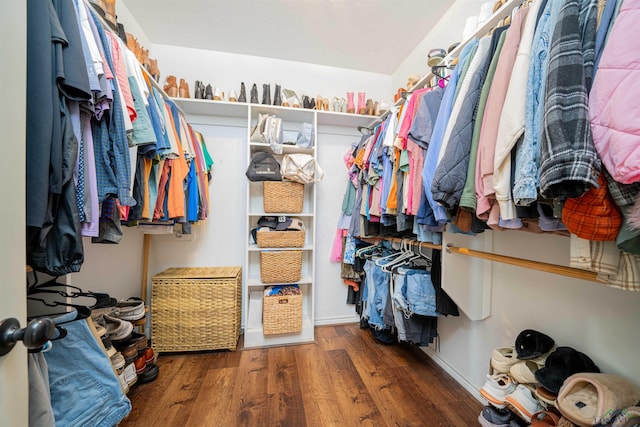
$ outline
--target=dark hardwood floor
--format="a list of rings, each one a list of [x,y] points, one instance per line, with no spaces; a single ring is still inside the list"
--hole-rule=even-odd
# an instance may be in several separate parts
[[[174,354],[162,354],[158,359],[160,373],[157,380],[149,384],[135,385],[129,394],[134,409],[119,427],[144,426],[341,426],[476,426],[482,405],[418,348],[398,344],[386,346],[377,343],[368,331],[359,329],[357,324],[316,327],[316,343],[273,348]]]

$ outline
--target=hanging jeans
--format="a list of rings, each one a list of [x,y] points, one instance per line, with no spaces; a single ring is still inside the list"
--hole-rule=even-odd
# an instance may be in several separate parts
[[[364,266],[365,275],[365,283],[363,299],[366,303],[363,312],[363,317],[368,321],[369,325],[377,329],[384,329],[385,325],[383,319],[383,314],[389,291],[389,286],[390,274],[384,271],[371,260],[367,260]]]

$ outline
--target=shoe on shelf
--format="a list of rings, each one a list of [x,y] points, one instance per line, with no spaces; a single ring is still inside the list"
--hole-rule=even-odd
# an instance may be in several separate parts
[[[242,102],[246,103],[247,101],[246,94],[246,90],[244,82],[241,82],[240,94],[238,98],[238,102]]]
[[[160,78],[160,72],[157,59],[149,59],[149,73],[156,82],[158,82]]]
[[[541,411],[535,413],[531,418],[531,427],[556,427],[560,421],[560,417],[552,411]]]
[[[116,354],[117,351],[112,344],[112,343],[107,334],[105,332],[105,336],[101,336],[101,341],[105,349],[106,353],[109,357],[111,357]]]
[[[358,97],[357,110],[358,114],[363,115],[367,114],[366,113],[365,93],[363,92],[358,92]]]
[[[526,421],[530,423],[533,415],[544,409],[540,403],[535,397],[530,389],[523,384],[519,384],[512,393],[511,393],[506,397],[505,402],[510,408]]]
[[[138,356],[133,363],[135,367],[136,371],[136,373],[138,376],[143,373],[147,366],[146,363],[144,354],[143,354],[139,356]]]
[[[271,105],[270,85],[271,84],[263,84],[262,100],[262,104],[265,105]]]
[[[544,387],[540,385],[535,389],[534,393],[537,399],[548,406],[555,406],[557,394],[552,392],[548,390]]]
[[[301,108],[302,104],[301,100],[295,90],[287,88],[283,88],[282,91],[283,103],[281,105],[296,108]]]
[[[143,384],[148,383],[153,381],[158,378],[159,372],[159,368],[156,364],[152,364],[148,366],[147,366],[144,371],[140,374],[139,373],[138,377],[140,384]]]
[[[120,382],[122,390],[125,395],[129,393],[130,389],[125,377],[124,369],[122,369],[122,371],[118,373],[118,378]]]
[[[113,368],[117,371],[118,371],[122,370],[125,366],[125,359],[123,355],[119,352],[117,352],[112,356],[110,358]]]
[[[280,106],[283,104],[282,97],[282,90],[280,85],[276,84],[275,86],[273,100],[273,105]]]
[[[184,79],[180,79],[179,92],[179,97],[184,98],[190,98],[189,88],[187,83]]]
[[[535,372],[539,369],[538,365],[530,360],[523,360],[511,366],[509,373],[513,380],[521,384],[530,384],[539,383],[535,377]]]
[[[224,101],[224,94],[220,89],[216,87],[213,92],[213,100],[222,101]]]
[[[509,409],[499,409],[489,405],[484,406],[479,416],[478,420],[481,426],[486,427],[509,427],[510,422],[517,416]]]
[[[346,95],[347,95],[346,112],[351,114],[355,113],[354,94],[353,92],[347,92]]]
[[[209,84],[208,84],[205,89],[205,98],[203,99],[212,100],[213,100],[213,89],[211,85]]]
[[[128,321],[122,320],[116,317],[105,314],[104,317],[109,337],[113,344],[118,341],[123,341],[129,338],[133,331],[133,325]]]
[[[129,387],[133,386],[137,381],[138,379],[136,369],[134,364],[133,363],[129,363],[129,364],[125,366],[123,373],[124,373],[124,377]]]
[[[516,356],[515,349],[514,347],[502,347],[493,349],[490,363],[494,373],[509,373],[511,367],[519,361]]]
[[[152,347],[148,347],[145,351],[144,354],[145,358],[145,362],[147,366],[155,363],[157,358],[154,352]]]
[[[204,99],[204,95],[205,89],[203,82],[202,82],[198,80],[195,81],[194,94],[194,98],[197,99]]]
[[[165,93],[170,97],[178,97],[178,89],[176,77],[172,75],[168,75],[166,78],[164,88],[163,88]]]
[[[498,408],[505,408],[505,398],[515,390],[516,386],[515,384],[509,376],[505,374],[496,374],[494,375],[487,375],[487,379],[482,387],[481,386],[480,392],[483,397],[489,401],[489,403]]]
[[[229,102],[238,102],[238,97],[236,91],[233,89],[232,88],[229,92],[228,99]]]
[[[120,300],[116,306],[117,310],[114,314],[114,316],[122,320],[132,321],[140,319],[145,316],[145,304],[144,300],[134,297],[130,298],[126,300]]]
[[[250,94],[250,103],[254,103],[257,104],[259,103],[258,98],[258,94],[257,85],[254,83],[252,86],[252,88]]]
[[[346,102],[345,98],[340,98],[334,97],[331,108],[333,112],[346,112]]]
[[[375,115],[375,105],[372,99],[367,99],[366,104],[366,114],[371,116]]]

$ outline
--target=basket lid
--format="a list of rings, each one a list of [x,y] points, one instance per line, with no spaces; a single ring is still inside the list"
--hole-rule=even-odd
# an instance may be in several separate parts
[[[241,267],[237,266],[226,266],[224,267],[177,267],[169,268],[153,276],[155,278],[224,278],[235,277],[239,275],[241,271]]]

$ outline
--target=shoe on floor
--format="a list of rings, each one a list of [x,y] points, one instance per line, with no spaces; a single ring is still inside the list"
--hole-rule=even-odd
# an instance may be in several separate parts
[[[560,419],[558,415],[550,411],[541,411],[534,414],[531,419],[531,427],[556,427]]]
[[[498,408],[505,408],[505,398],[509,395],[516,389],[516,385],[508,375],[504,374],[496,374],[494,375],[487,375],[487,380],[480,390],[481,395],[491,403],[494,406]]]
[[[519,361],[516,357],[516,355],[514,347],[502,347],[496,348],[492,351],[491,366],[495,373],[508,373],[511,367]]]
[[[492,406],[488,405],[483,407],[482,411],[478,419],[479,423],[484,427],[509,427],[510,423],[516,416],[511,410],[507,409],[499,409]]]
[[[518,383],[523,384],[532,384],[538,382],[535,376],[535,372],[539,369],[539,365],[538,365],[530,360],[523,360],[513,365],[510,369],[509,373],[513,380]]]
[[[524,420],[530,423],[533,415],[538,412],[543,410],[543,408],[530,389],[524,385],[519,384],[512,393],[508,395],[505,399],[506,404]]]

